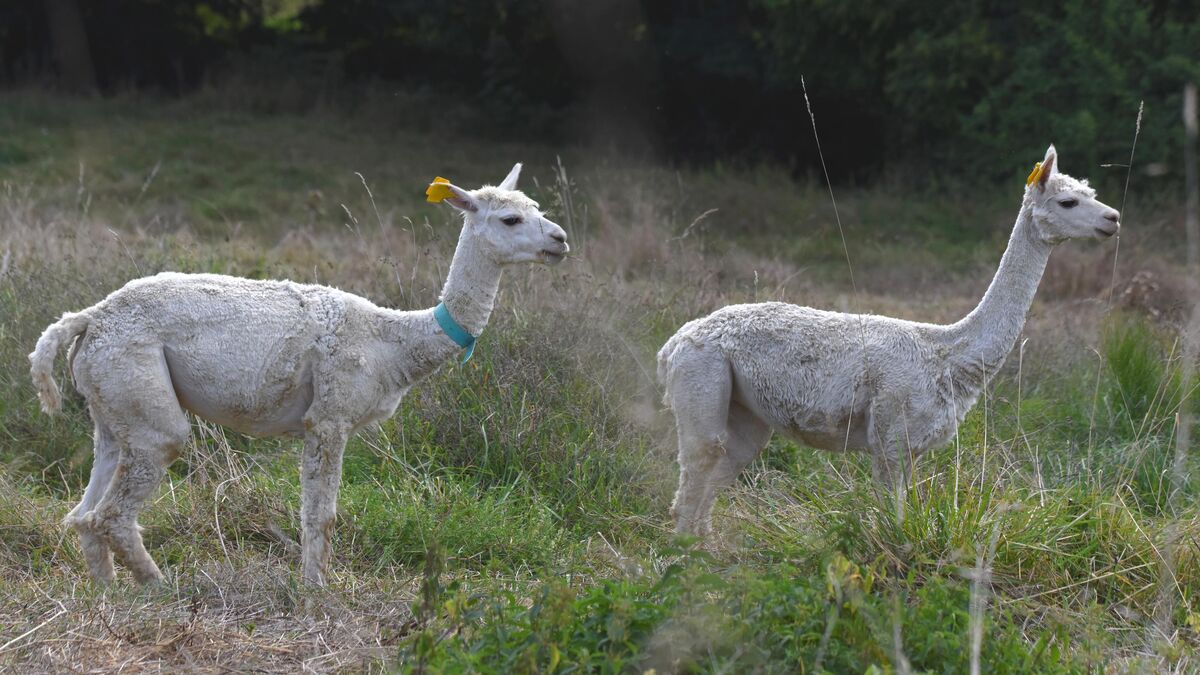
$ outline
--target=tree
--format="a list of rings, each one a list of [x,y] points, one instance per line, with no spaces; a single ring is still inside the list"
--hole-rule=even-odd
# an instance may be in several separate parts
[[[69,90],[81,93],[94,93],[97,89],[96,76],[82,15],[77,0],[46,0],[47,21],[52,44],[53,56],[57,69],[60,85]]]

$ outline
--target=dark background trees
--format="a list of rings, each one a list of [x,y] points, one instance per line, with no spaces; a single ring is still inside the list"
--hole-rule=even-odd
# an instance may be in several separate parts
[[[0,7],[0,79],[10,85],[39,82],[83,93],[146,89],[177,95],[245,71],[297,79],[311,98],[336,95],[343,100],[367,89],[421,88],[456,98],[484,111],[494,133],[538,135],[556,142],[599,142],[663,156],[673,161],[768,160],[788,164],[800,173],[818,168],[801,83],[802,75],[816,111],[831,170],[839,180],[869,180],[887,172],[915,175],[969,171],[1002,178],[1053,141],[1089,164],[1124,161],[1139,100],[1147,104],[1139,150],[1151,165],[1173,166],[1178,144],[1177,111],[1182,82],[1200,79],[1200,3],[1180,0],[1071,0],[1062,4],[1031,0],[974,0],[952,3],[923,0],[608,0],[586,3],[563,0],[450,0],[434,4],[416,0],[141,0],[10,0]]]

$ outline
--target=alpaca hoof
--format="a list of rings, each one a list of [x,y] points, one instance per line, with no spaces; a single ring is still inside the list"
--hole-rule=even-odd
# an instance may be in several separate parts
[[[311,587],[325,587],[327,575],[325,570],[314,566],[302,566],[301,578],[303,583]]]
[[[97,572],[93,571],[90,575],[93,583],[98,587],[103,588],[112,585],[116,577],[115,570],[110,570],[106,572]]]
[[[116,578],[115,568],[110,559],[107,564],[103,563],[96,565],[89,565],[88,571],[93,582],[100,587],[104,587],[112,584]]]
[[[163,575],[157,568],[151,571],[134,572],[134,577],[138,584],[144,587],[156,587],[164,583],[164,579]]]
[[[677,535],[694,536],[692,537],[705,538],[711,534],[711,524],[707,522],[698,522],[685,519],[677,519],[676,524],[675,531]]]

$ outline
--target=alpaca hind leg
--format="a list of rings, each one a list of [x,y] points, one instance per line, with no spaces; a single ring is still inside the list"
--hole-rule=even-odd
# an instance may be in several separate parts
[[[737,402],[731,404],[726,427],[727,431],[721,446],[723,452],[711,466],[707,475],[701,482],[703,488],[696,506],[695,518],[703,532],[711,532],[711,515],[718,491],[733,484],[737,477],[759,454],[765,446],[771,435],[771,427]]]
[[[109,491],[105,496],[92,519],[94,529],[103,534],[119,561],[128,568],[139,583],[161,582],[162,574],[145,548],[137,523],[137,518],[147,499],[166,473],[168,461],[161,447],[133,446],[123,452]]]
[[[103,535],[118,560],[129,568],[139,583],[159,582],[163,575],[146,550],[137,523],[137,518],[146,501],[164,477],[168,465],[180,454],[190,435],[190,425],[177,400],[161,350],[149,349],[138,353],[125,355],[134,366],[117,373],[90,374],[96,393],[92,401],[94,409],[99,410],[121,445],[121,453],[110,484],[89,520],[94,531]]]
[[[678,460],[680,468],[679,486],[670,510],[677,532],[704,536],[711,529],[705,505],[712,506],[708,495],[716,488],[711,482],[726,452],[724,445],[729,437],[730,400],[732,388],[732,372],[724,355],[713,349],[697,347],[676,354],[668,382],[669,398],[676,421],[679,446]]]
[[[114,578],[113,555],[105,538],[93,530],[90,521],[91,513],[99,503],[109,486],[120,456],[120,445],[105,423],[99,419],[96,411],[92,409],[92,417],[95,422],[94,445],[94,458],[89,481],[81,501],[64,519],[64,523],[74,528],[80,538],[80,543],[90,574],[95,581],[102,584],[110,583]]]
[[[342,461],[347,435],[339,432],[321,433],[315,426],[306,437],[302,460],[301,475],[302,578],[307,582],[319,586],[325,584],[331,553],[331,540],[336,518],[336,508],[342,470]]]
[[[701,513],[708,487],[709,476],[713,471],[720,452],[720,446],[709,437],[687,434],[681,430],[680,435],[679,459],[680,469],[679,484],[670,511],[677,533],[704,536],[710,532],[711,524]]]

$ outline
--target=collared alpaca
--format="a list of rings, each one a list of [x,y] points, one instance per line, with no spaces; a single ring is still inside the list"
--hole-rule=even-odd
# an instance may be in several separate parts
[[[1057,155],[1052,145],[1028,181],[1019,215],[996,275],[979,305],[963,319],[951,325],[933,325],[873,315],[844,314],[776,302],[728,306],[684,325],[658,352],[658,377],[676,419],[679,447],[680,482],[671,511],[678,531],[703,535],[711,529],[711,512],[717,489],[731,483],[742,469],[759,454],[774,429],[815,448],[834,451],[850,449],[871,451],[876,482],[903,488],[915,457],[950,440],[990,377],[997,372],[1019,336],[1053,247],[1067,239],[1111,237],[1119,228],[1119,212],[1099,202],[1088,184],[1058,172]]]
[[[161,572],[144,548],[135,519],[190,436],[187,412],[253,436],[298,436],[304,439],[301,473],[302,576],[306,581],[323,585],[327,575],[343,455],[347,440],[362,427],[391,417],[406,391],[463,348],[470,348],[492,312],[504,265],[527,262],[558,263],[568,251],[564,230],[543,216],[536,203],[515,188],[521,165],[517,164],[499,186],[467,191],[440,180],[430,187],[430,201],[446,201],[463,213],[464,223],[438,308],[404,311],[382,308],[361,297],[334,288],[283,281],[263,281],[218,275],[165,273],[132,281],[81,313],[69,313],[43,333],[30,357],[32,376],[45,412],[54,413],[62,406],[51,372],[56,354],[73,341],[68,360],[78,392],[86,399],[95,427],[94,465],[83,499],[64,519],[78,532],[91,576],[103,584],[114,579],[113,554],[143,583],[161,580]]]

